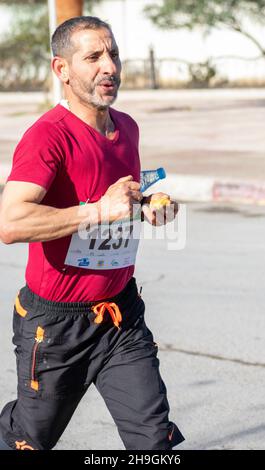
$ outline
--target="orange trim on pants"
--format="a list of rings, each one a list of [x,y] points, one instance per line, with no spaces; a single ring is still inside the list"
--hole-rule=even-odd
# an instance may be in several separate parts
[[[115,326],[119,329],[121,329],[119,325],[122,320],[122,316],[119,308],[117,304],[113,302],[101,302],[92,307],[92,311],[95,313],[96,317],[94,321],[94,322],[98,324],[102,323],[106,309],[109,312]]]
[[[16,446],[16,449],[19,450],[34,450],[34,448],[32,446],[28,445],[26,441],[24,440],[22,441],[17,441],[15,442]]]
[[[26,310],[22,307],[20,303],[19,296],[17,295],[15,302],[15,307],[17,312],[20,316],[24,318],[27,314],[28,313],[27,310]]]

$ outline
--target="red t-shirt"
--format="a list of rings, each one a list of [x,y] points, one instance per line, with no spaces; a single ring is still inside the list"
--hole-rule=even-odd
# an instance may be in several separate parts
[[[114,140],[108,139],[58,103],[55,108],[46,113],[27,130],[15,150],[12,169],[7,181],[22,181],[35,183],[45,188],[47,192],[41,204],[58,208],[65,208],[78,205],[80,201],[85,201],[89,198],[90,202],[96,202],[117,179],[131,174],[136,182],[140,180],[140,166],[138,149],[139,137],[138,127],[134,120],[127,114],[110,109],[110,114],[116,128]],[[134,266],[111,270],[94,270],[64,265],[71,237],[67,236],[56,240],[29,243],[29,254],[26,272],[26,282],[33,292],[48,300],[67,302],[77,302],[109,298],[121,291],[133,275]]]

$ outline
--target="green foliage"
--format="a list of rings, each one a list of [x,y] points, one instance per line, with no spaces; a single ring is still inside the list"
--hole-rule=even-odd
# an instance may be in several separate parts
[[[222,25],[235,26],[240,24],[243,15],[260,23],[265,23],[265,0],[159,0],[157,2],[145,8],[146,13],[159,27],[166,28],[193,28],[197,26],[217,26]]]
[[[21,6],[30,5],[28,6],[42,5],[46,3],[46,0],[0,0],[0,4],[2,4],[10,6],[13,4],[14,5],[23,5]]]
[[[49,25],[48,16],[47,0],[12,0],[4,1],[0,0],[0,5],[7,5],[12,14],[12,21],[8,32],[4,36],[0,36],[0,91],[7,90],[37,90],[49,87],[49,81],[51,80],[50,63]],[[91,9],[96,0],[87,0],[85,3]]]
[[[203,62],[201,63],[189,64],[188,69],[189,69],[190,79],[189,86],[193,88],[199,88],[208,87],[210,86],[213,79],[217,77],[217,71],[215,66],[211,61],[210,59]]]
[[[265,0],[158,0],[152,5],[148,5],[144,10],[147,15],[158,27],[166,29],[178,29],[185,28],[190,30],[199,27],[207,31],[214,27],[218,28],[225,27],[242,34],[255,44],[255,45],[265,57],[265,47],[260,43],[258,39],[245,29],[244,24],[244,19],[249,19],[258,24],[265,24]]]
[[[0,81],[2,90],[9,89],[39,89],[47,79],[49,72],[49,60],[50,56],[48,16],[46,8],[42,7],[31,7],[20,9],[17,6],[14,13],[11,27],[9,33],[0,41]]]
[[[165,1],[160,1],[155,4],[149,5],[144,8],[144,11],[149,18],[159,27],[164,29],[168,29],[180,27],[177,24],[177,12],[178,14],[177,1],[175,0],[163,0]]]

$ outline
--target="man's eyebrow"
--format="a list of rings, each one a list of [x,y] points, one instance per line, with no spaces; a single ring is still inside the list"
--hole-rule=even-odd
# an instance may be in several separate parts
[[[98,55],[102,53],[104,51],[102,50],[90,50],[92,51],[87,51],[84,55],[84,57],[91,55]],[[119,52],[119,50],[117,46],[113,46],[110,51],[111,52]]]
[[[98,54],[102,53],[102,50],[92,50],[90,51],[86,51],[88,52],[84,53],[84,56],[96,54]]]

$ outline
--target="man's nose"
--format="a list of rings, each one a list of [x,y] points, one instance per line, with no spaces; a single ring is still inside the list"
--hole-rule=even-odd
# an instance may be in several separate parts
[[[103,73],[112,75],[116,73],[117,73],[117,66],[112,57],[111,56],[106,54],[102,60],[102,71]]]

